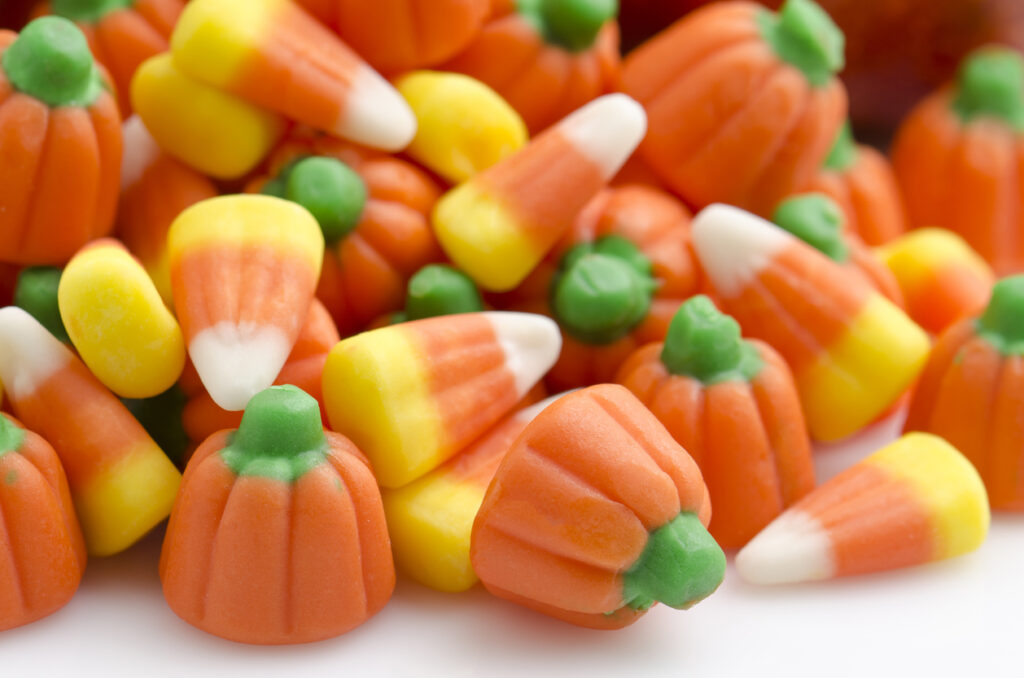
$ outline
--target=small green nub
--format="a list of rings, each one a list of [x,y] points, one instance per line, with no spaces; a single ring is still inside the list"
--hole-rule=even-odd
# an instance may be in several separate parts
[[[228,446],[221,450],[220,454],[226,465],[238,475],[253,475],[267,477],[289,483],[296,481],[308,471],[324,462],[328,443],[324,433],[318,402],[295,385],[271,386],[253,396],[246,407],[240,426],[233,435]]]
[[[1024,275],[1017,275],[1002,279],[994,285],[988,305],[977,322],[977,332],[1005,355],[1024,355]]]
[[[484,309],[482,298],[474,282],[465,274],[447,265],[433,264],[420,269],[408,282],[405,309],[405,316],[408,321],[440,316],[483,311]]]
[[[516,9],[540,29],[547,41],[574,52],[584,51],[592,46],[603,25],[617,16],[619,8],[617,0],[518,0]]]
[[[111,12],[131,7],[136,0],[52,0],[51,7],[53,14],[75,21],[90,23],[96,23]]]
[[[629,242],[621,238],[606,238],[596,243],[579,245],[564,256],[562,263],[563,272],[555,278],[551,305],[560,325],[573,337],[586,343],[601,345],[611,343],[625,336],[646,317],[656,285],[650,274],[650,262]]]
[[[357,225],[364,208],[367,197],[366,185],[359,175],[344,163],[336,159],[327,157],[307,157],[294,164],[289,170],[285,180],[284,197],[303,206],[315,217],[323,232],[326,244],[331,244],[341,239]]]
[[[777,14],[765,10],[759,17],[762,37],[770,44],[780,59],[800,69],[813,87],[821,87],[829,83],[833,75],[841,71],[844,65],[845,36],[823,9],[811,0],[787,0]]]
[[[45,327],[48,331],[65,344],[71,345],[71,341],[63,323],[58,306],[58,289],[62,272],[59,268],[43,266],[25,268],[19,273],[13,299],[15,305],[25,310]]]
[[[846,170],[855,163],[857,155],[857,148],[849,120],[843,123],[826,159],[824,165],[825,169],[840,172]]]
[[[742,339],[739,325],[733,318],[720,312],[706,295],[697,295],[681,305],[671,321],[660,357],[661,361],[671,374],[692,377],[708,385],[725,381],[749,381],[757,375],[763,364],[755,346]]]
[[[24,440],[25,431],[17,426],[5,415],[0,414],[0,457],[20,449]]]
[[[693,512],[684,512],[652,533],[641,556],[624,576],[624,599],[626,604],[635,610],[646,610],[657,601],[677,609],[686,609],[713,593],[723,581],[726,564],[725,554]]]
[[[960,68],[957,78],[957,90],[952,107],[966,123],[979,116],[992,116],[1002,120],[1018,131],[1024,130],[1024,58],[1017,52],[1009,48],[990,46],[976,51],[966,58]]]
[[[844,222],[844,215],[841,208],[831,198],[819,193],[811,193],[790,198],[780,203],[776,209],[772,219],[777,225],[813,247],[838,263],[845,263],[849,257],[849,249],[842,236],[842,226]]]
[[[102,89],[100,77],[84,35],[70,20],[55,16],[45,16],[30,22],[3,54],[2,65],[7,77],[15,89],[39,100],[51,107],[70,106],[88,106],[98,97]]]
[[[153,397],[141,399],[121,399],[123,404],[170,459],[179,467],[183,466],[185,452],[188,447],[189,439],[183,425],[182,416],[187,400],[185,393],[179,386],[175,385],[166,391]]]

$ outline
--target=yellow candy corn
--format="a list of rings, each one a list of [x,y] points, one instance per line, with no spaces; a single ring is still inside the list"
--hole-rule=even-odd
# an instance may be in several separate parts
[[[101,239],[84,248],[70,261],[62,274],[58,291],[58,305],[66,330],[83,361],[104,385],[123,398],[144,398],[154,396],[168,389],[177,381],[184,367],[185,349],[180,327],[166,306],[145,270],[117,240]]]
[[[202,173],[224,179],[237,178],[249,172],[262,160],[284,131],[284,120],[277,115],[185,75],[175,65],[170,55],[164,54],[148,60],[140,66],[132,82],[132,106],[153,137],[166,152]]]
[[[520,149],[526,144],[528,133],[522,118],[501,96],[478,80],[462,74],[430,71],[419,71],[404,76],[395,85],[415,113],[418,125],[416,135],[406,151],[411,157],[452,183],[461,183]]]

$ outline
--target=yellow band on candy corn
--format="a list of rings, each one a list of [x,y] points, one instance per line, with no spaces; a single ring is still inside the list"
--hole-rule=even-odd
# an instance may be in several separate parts
[[[927,357],[930,345],[927,335],[900,310],[879,294],[873,293],[841,338],[813,363],[795,375],[811,435],[819,441],[833,441],[854,433],[880,415],[913,381]]]
[[[401,327],[397,326],[355,336],[340,342],[329,353],[323,373],[323,395],[331,428],[351,438],[370,459],[381,486],[394,488],[409,483],[444,461],[441,450],[445,438],[440,415],[429,389],[428,378],[423,368],[421,352]]]
[[[880,468],[887,474],[901,479],[911,487],[913,493],[921,502],[934,527],[936,559],[953,557],[976,549],[985,539],[991,521],[986,489],[976,469],[963,455],[942,438],[927,433],[910,433],[864,460]]]
[[[436,204],[432,219],[436,234],[445,251],[456,264],[482,287],[492,291],[506,291],[518,284],[533,268],[543,255],[543,250],[528,238],[513,214],[498,200],[483,191],[472,182],[464,184],[449,192]]]
[[[470,563],[470,539],[474,520],[483,500],[486,488],[474,483],[456,481],[439,472],[434,472],[402,488],[382,491],[383,502],[396,563],[408,574],[421,583],[437,590],[448,592],[460,592],[470,589],[478,580]]]
[[[146,441],[113,467],[93,477],[86,486],[75,494],[74,501],[90,555],[101,556],[117,553],[129,547],[169,515],[181,480],[180,474],[163,452],[152,442]]]

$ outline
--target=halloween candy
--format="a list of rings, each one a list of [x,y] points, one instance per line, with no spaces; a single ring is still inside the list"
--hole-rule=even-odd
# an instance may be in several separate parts
[[[403,99],[391,86],[330,31],[290,0],[193,0],[185,7],[170,41],[174,64],[186,75],[299,122],[370,147],[396,151],[407,145],[415,133],[415,118]]]
[[[977,548],[986,538],[989,524],[989,511],[984,487],[974,468],[957,450],[937,436],[919,433],[906,435],[828,481],[784,513],[740,551],[735,561],[740,577],[756,584],[782,584],[860,574],[916,565],[961,555]]]
[[[1024,329],[1020,320],[1024,317],[1024,275],[1004,279],[995,284],[987,306],[979,316],[961,320],[945,331],[937,341],[911,403],[904,430],[929,432],[942,437],[962,452],[977,469],[987,489],[992,509],[1024,511],[1024,431],[1022,415],[1024,411]]]
[[[55,337],[69,346],[71,341],[60,315],[58,299],[58,290],[62,272],[58,267],[27,267],[19,273],[13,299],[13,304],[27,311]]]
[[[294,345],[314,293],[323,256],[324,240],[318,224],[307,211],[287,201],[265,196],[237,195],[205,200],[185,210],[174,222],[167,237],[174,302],[189,355],[212,399],[226,410],[241,410],[252,395],[272,384]]]
[[[185,363],[185,348],[180,327],[163,302],[147,273],[117,240],[103,239],[91,243],[76,254],[64,269],[58,291],[60,314],[71,340],[82,359],[97,378],[114,393],[127,398],[152,397],[165,391],[177,381]]]
[[[108,233],[112,227],[118,191],[122,146],[119,115],[113,98],[107,90],[82,34],[70,21],[57,17],[44,17],[31,22],[19,35],[0,30],[0,159],[0,261],[22,264],[62,264],[85,242]]]
[[[620,385],[599,385],[561,397],[532,420],[504,457],[488,489],[472,528],[471,559],[474,570],[491,593],[583,627],[614,629],[633,623],[657,601],[684,610],[714,592],[724,576],[725,556],[704,528],[711,510],[697,465],[641,403]]]
[[[173,611],[189,623],[209,633],[236,641],[260,644],[288,644],[314,641],[344,633],[364,622],[388,602],[394,586],[394,570],[379,492],[360,452],[343,436],[323,430],[316,401],[294,386],[274,386],[253,396],[237,430],[219,432],[207,439],[190,460],[169,524],[159,565],[165,598]]]
[[[543,316],[520,313],[485,312],[436,317],[373,330],[341,341],[330,351],[323,373],[323,394],[331,428],[348,436],[368,455],[381,486],[398,488],[432,470],[476,438],[507,413],[549,369],[558,355],[560,340],[556,324]]]
[[[650,409],[678,443],[692,455],[702,472],[714,509],[709,531],[722,548],[740,548],[782,511],[815,488],[810,443],[792,374],[780,356],[764,342],[741,339],[738,323],[717,311],[707,297],[698,295],[679,307],[664,342],[647,345],[634,352],[621,367],[616,378]]]
[[[90,555],[111,555],[127,548],[168,516],[181,477],[170,461],[114,395],[110,393],[69,349],[57,340],[26,312],[17,307],[0,308],[0,371],[14,414],[53,445],[67,474],[70,490]]]
[[[584,106],[532,141],[524,148],[449,192],[435,205],[433,224],[439,241],[451,259],[483,288],[503,292],[516,286],[567,231],[576,215],[618,170],[643,136],[646,124],[643,109],[634,101],[620,93],[602,97]]]
[[[929,350],[928,336],[901,311],[860,277],[851,274],[820,252],[768,222],[735,207],[714,204],[696,215],[692,228],[694,248],[724,310],[737,319],[749,336],[763,340],[781,353],[793,371],[810,432],[815,439],[825,441],[841,439],[871,422],[905,391],[920,371]]]

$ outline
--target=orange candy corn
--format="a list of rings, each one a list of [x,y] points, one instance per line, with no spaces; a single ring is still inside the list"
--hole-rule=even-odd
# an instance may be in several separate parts
[[[331,428],[348,436],[368,455],[382,487],[398,488],[430,471],[475,439],[508,412],[540,379],[556,360],[562,343],[556,323],[543,316],[521,313],[485,312],[436,317],[372,330],[341,341],[331,351],[323,372],[323,394]]]
[[[642,108],[626,95],[614,94],[596,99],[568,116],[532,141],[525,147],[446,194],[435,206],[433,222],[439,241],[451,259],[483,288],[494,291],[506,291],[520,283],[570,227],[577,214],[619,169],[643,137],[646,127],[646,117]]]
[[[291,0],[192,0],[183,12],[170,41],[175,64],[190,76],[297,121],[368,146],[397,152],[412,140],[416,126],[415,116],[398,92],[337,37]]]
[[[95,555],[111,555],[128,547],[168,516],[181,478],[175,467],[119,400],[96,379],[81,360],[21,308],[9,307],[0,310],[0,374],[15,414],[52,444],[63,464],[89,552]]]
[[[738,208],[714,204],[698,214],[693,221],[692,236],[695,250],[724,310],[738,320],[746,335],[766,341],[784,357],[793,371],[812,438],[826,442],[852,434],[875,419],[909,387],[923,365],[929,349],[929,339],[923,331],[862,278],[851,274],[819,251],[772,224]]]
[[[815,490],[773,522],[736,556],[737,573],[750,583],[781,584],[867,573],[922,564],[967,553],[978,547],[986,538],[990,517],[985,488],[973,466],[957,450],[937,436],[918,433],[905,436],[843,472]]]
[[[4,539],[0,544],[0,631],[32,622],[54,612],[68,602],[78,587],[86,562],[85,545],[74,510],[65,474],[53,448],[37,434],[23,429],[7,415],[0,414],[0,523],[3,527]]]
[[[693,460],[644,406],[623,387],[606,383],[563,396],[533,419],[503,458],[474,522],[471,551],[472,565],[489,592],[577,625],[607,629],[619,628],[634,622],[657,601],[684,610],[712,593],[722,580],[726,557],[705,529],[711,508],[701,474]]]
[[[174,302],[190,357],[208,392],[217,404],[227,410],[242,410],[252,395],[272,384],[291,352],[314,294],[323,257],[324,239],[316,220],[306,210],[290,202],[268,196],[234,195],[203,201],[185,210],[174,222],[167,237]]]

